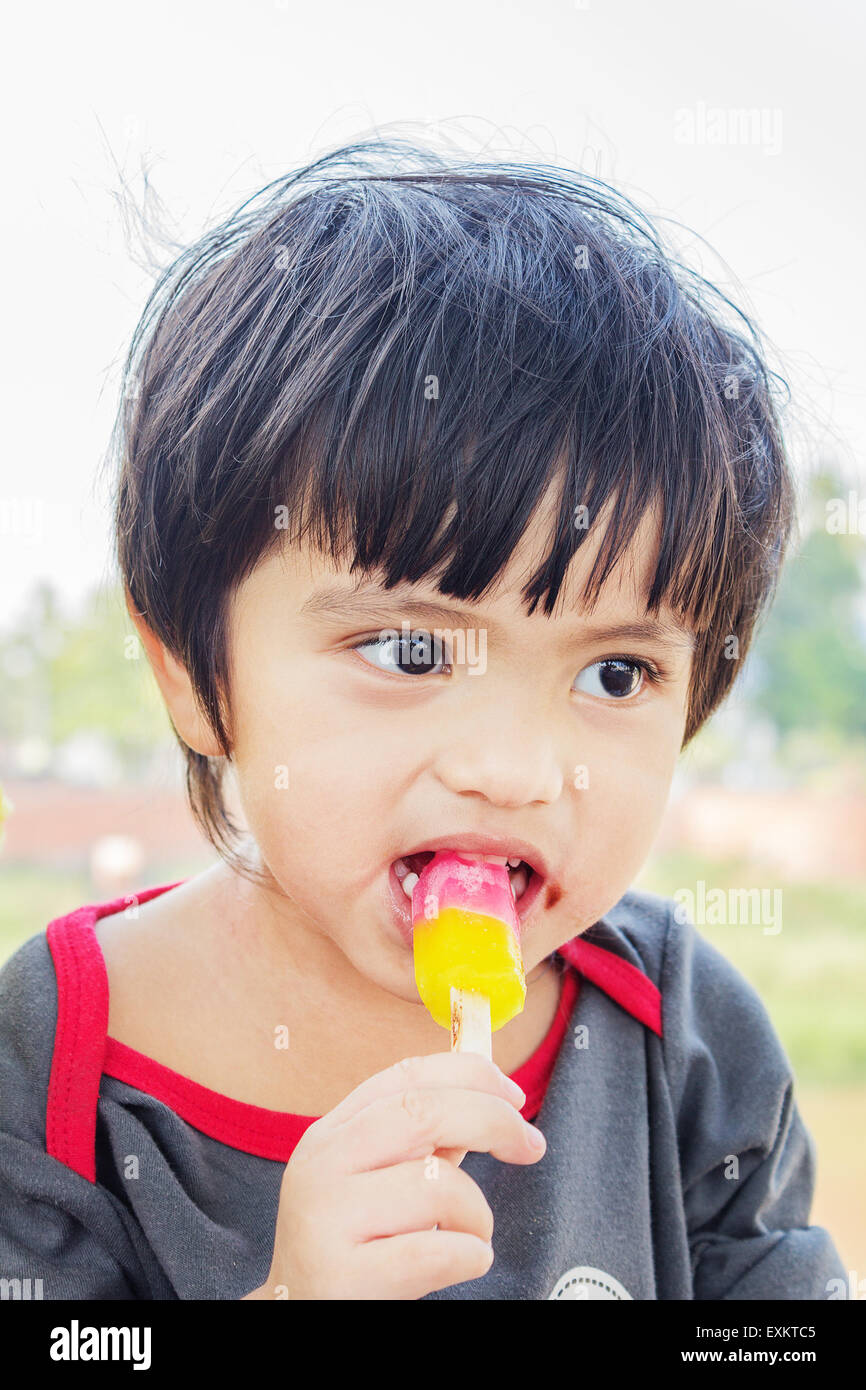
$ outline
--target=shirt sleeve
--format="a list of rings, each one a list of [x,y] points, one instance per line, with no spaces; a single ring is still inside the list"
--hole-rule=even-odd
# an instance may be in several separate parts
[[[44,935],[31,938],[0,969],[0,1297],[7,1299],[132,1299],[149,1297],[146,1281],[117,1199],[106,1189],[75,1172],[46,1152],[45,1115],[56,1015],[56,983]]]
[[[112,1234],[107,1212],[99,1212],[98,1189],[47,1156],[5,1134],[0,1134],[0,1295],[5,1298],[83,1300],[121,1300],[145,1297],[128,1275]],[[74,1190],[77,1184],[95,1189],[93,1194]],[[42,1189],[39,1195],[33,1195],[34,1186]]]
[[[791,1065],[760,997],[734,966],[689,923],[677,922],[672,905],[666,943],[662,987],[664,1043],[676,1115],[683,1195],[696,1300],[822,1300],[838,1296],[839,1279],[847,1289],[847,1275],[829,1232],[809,1223],[814,1187],[816,1149],[797,1109]]]

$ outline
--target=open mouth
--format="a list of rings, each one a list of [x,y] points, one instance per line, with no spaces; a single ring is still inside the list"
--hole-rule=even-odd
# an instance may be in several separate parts
[[[434,851],[420,851],[395,860],[393,864],[394,873],[400,882],[405,896],[411,901],[412,893],[422,871],[434,856]],[[535,870],[525,861],[517,857],[509,859],[485,855],[479,856],[492,863],[507,864],[511,888],[516,902],[520,901],[533,878],[539,877]]]

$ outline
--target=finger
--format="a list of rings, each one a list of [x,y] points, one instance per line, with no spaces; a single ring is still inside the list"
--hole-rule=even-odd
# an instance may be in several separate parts
[[[543,1140],[540,1148],[534,1148],[529,1137],[538,1133],[506,1099],[482,1091],[450,1087],[410,1087],[399,1093],[386,1095],[364,1107],[333,1132],[340,1142],[333,1155],[339,1171],[357,1172],[386,1167],[434,1153],[437,1148],[459,1148],[465,1151],[488,1152],[505,1162],[526,1163],[536,1162],[544,1152]]]
[[[477,1053],[440,1052],[421,1056],[407,1057],[362,1082],[322,1119],[329,1125],[340,1125],[371,1103],[386,1096],[401,1093],[409,1087],[458,1086],[464,1089],[483,1090],[495,1095],[504,1096],[519,1110],[525,1103],[525,1093],[490,1060]]]
[[[456,1148],[443,1147],[435,1149],[433,1156],[441,1160],[451,1162],[455,1167],[459,1167],[466,1155],[467,1150],[463,1148]]]
[[[423,1159],[353,1175],[348,1180],[348,1202],[350,1206],[353,1242],[360,1243],[392,1235],[438,1228],[469,1233],[488,1243],[492,1240],[494,1225],[493,1214],[483,1192],[474,1180],[453,1165],[430,1155]]]
[[[418,1299],[436,1290],[481,1277],[490,1269],[494,1259],[492,1247],[472,1234],[447,1230],[431,1231],[402,1234],[371,1241],[356,1247],[354,1254],[364,1272],[364,1284],[378,1292],[370,1297],[404,1300]]]

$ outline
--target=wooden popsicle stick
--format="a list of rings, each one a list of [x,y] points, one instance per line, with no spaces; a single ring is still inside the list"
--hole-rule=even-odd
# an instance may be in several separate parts
[[[477,1052],[492,1060],[490,1002],[488,997],[479,993],[450,986],[451,1027],[451,1050],[461,1052]],[[441,1156],[447,1158],[459,1167],[466,1155],[466,1151],[457,1149],[441,1150]]]
[[[475,991],[461,989],[452,985],[450,989],[451,1017],[451,1050],[461,1052],[476,1052],[492,1060],[492,1046],[490,1001],[487,996]]]

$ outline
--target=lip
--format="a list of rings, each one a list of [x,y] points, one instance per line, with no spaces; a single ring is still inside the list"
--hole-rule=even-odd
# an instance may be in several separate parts
[[[394,871],[394,860],[388,866],[388,892],[394,922],[405,944],[413,946],[412,905]],[[521,939],[537,904],[542,889],[547,881],[547,876],[539,873],[533,863],[533,873],[525,891],[515,905],[518,922],[518,934]],[[464,849],[471,853],[506,854],[510,846],[513,855],[520,851],[522,842],[512,840],[500,842],[505,847],[498,850],[488,846],[484,849],[468,849],[465,842],[468,837],[459,837],[463,842],[459,845],[450,840],[433,845],[419,846],[405,854],[416,853],[426,849]],[[526,858],[528,863],[532,862],[522,853],[520,858]]]
[[[448,849],[476,854],[514,857],[520,855],[543,880],[550,878],[552,871],[542,851],[531,842],[508,836],[466,832],[429,839],[402,851],[399,857],[405,858],[415,853]]]

